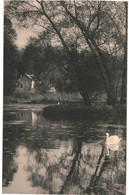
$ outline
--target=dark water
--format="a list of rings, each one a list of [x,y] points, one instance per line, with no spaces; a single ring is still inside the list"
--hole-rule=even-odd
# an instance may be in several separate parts
[[[43,117],[42,110],[44,106],[38,105],[5,105],[4,110],[3,148],[3,193],[48,194],[77,194],[100,195],[118,195],[125,194],[126,170],[126,129],[125,122],[122,117],[107,118],[106,122],[101,120],[97,121],[84,120],[74,121],[49,121]],[[115,145],[114,148],[104,148],[105,133],[108,131],[110,135],[117,135],[122,139],[119,145]],[[107,156],[107,149],[109,152],[109,156]]]

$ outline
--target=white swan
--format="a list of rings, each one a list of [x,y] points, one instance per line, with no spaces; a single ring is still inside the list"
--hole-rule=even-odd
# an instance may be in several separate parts
[[[106,144],[109,144],[114,145],[115,144],[116,145],[117,143],[118,145],[121,139],[120,137],[119,139],[119,137],[115,135],[113,136],[109,136],[109,133],[106,133]]]
[[[121,138],[119,138],[119,137],[115,135],[113,136],[109,136],[109,133],[106,133],[106,148],[107,156],[109,156],[109,150],[116,151],[119,149],[119,145]]]

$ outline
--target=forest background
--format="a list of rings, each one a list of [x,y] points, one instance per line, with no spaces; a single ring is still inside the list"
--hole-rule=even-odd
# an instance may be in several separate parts
[[[39,94],[44,96],[47,92],[49,86],[54,86],[56,89],[56,101],[61,99],[62,96],[64,101],[67,94],[78,93],[83,101],[85,105],[91,106],[93,101],[107,102],[108,105],[115,105],[116,103],[125,104],[126,100],[127,64],[127,2],[102,2],[84,1],[80,2],[72,1],[51,2],[37,1],[25,1],[21,2],[17,1],[12,1],[5,6],[4,25],[4,95],[13,97],[15,98],[14,103],[20,97],[27,99],[34,95],[30,93],[26,94],[17,93],[15,90],[19,76],[19,75],[27,73],[35,75],[36,87],[37,88],[36,95]],[[13,26],[23,27],[27,28],[36,26],[39,30],[36,38],[31,37],[27,45],[23,49],[18,50],[15,44],[16,36],[17,38],[16,32]],[[37,96],[36,97],[35,103],[45,103]],[[57,94],[61,94],[60,98]]]

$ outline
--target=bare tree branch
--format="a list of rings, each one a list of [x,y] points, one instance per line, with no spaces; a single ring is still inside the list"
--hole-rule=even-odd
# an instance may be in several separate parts
[[[52,31],[52,30],[48,28],[43,25],[39,24],[37,24],[37,23],[33,25],[38,26],[39,26],[52,33],[54,33],[54,31]]]
[[[75,15],[76,19],[78,19],[78,15],[77,11],[76,2],[74,0],[74,5]]]
[[[99,3],[98,1],[98,8],[96,18],[97,16],[97,25],[92,32],[93,35],[98,28],[99,28],[100,22],[100,12],[101,2]]]

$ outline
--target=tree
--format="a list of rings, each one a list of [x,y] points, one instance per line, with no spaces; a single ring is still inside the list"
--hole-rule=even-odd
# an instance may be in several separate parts
[[[82,50],[88,51],[91,50],[95,60],[105,88],[108,98],[107,102],[110,104],[114,104],[116,102],[117,96],[116,88],[110,67],[108,67],[108,63],[105,62],[104,53],[109,53],[109,56],[113,57],[112,62],[110,58],[112,66],[114,66],[114,59],[113,53],[118,56],[120,52],[123,52],[122,44],[122,40],[123,35],[120,16],[122,16],[122,22],[125,23],[125,16],[123,13],[123,4],[118,5],[117,3],[113,2],[90,2],[80,1],[82,2],[68,1],[55,2],[49,1],[38,0],[34,2],[29,1],[15,2],[11,2],[7,9],[8,14],[15,15],[19,22],[25,23],[23,25],[35,25],[48,31],[49,33],[52,45],[53,40],[56,40],[56,43],[60,44],[61,43],[66,53],[68,59],[68,63],[72,68],[78,80],[79,85],[79,89],[85,103],[89,105],[91,104],[89,94],[83,79],[81,73],[78,55]],[[117,6],[121,8],[117,14]]]
[[[127,2],[124,2],[125,8],[126,19],[125,28],[125,40],[123,44],[124,44],[124,52],[123,67],[122,80],[121,95],[121,103],[126,103],[127,89],[127,21],[128,11],[128,7]]]
[[[14,41],[16,37],[16,35],[15,31],[12,27],[12,23],[5,15],[4,18],[4,94],[6,95],[10,95],[14,91],[17,77],[16,67],[17,65],[17,57],[16,59],[17,53],[17,49],[15,45],[14,46]]]
[[[108,13],[109,9],[108,1],[107,3],[103,2],[88,2],[87,4],[80,2],[82,3],[74,2],[67,2],[61,1],[63,2],[60,2],[62,6],[71,19],[80,29],[82,33],[85,38],[86,42],[91,50],[96,60],[96,63],[98,67],[104,83],[108,98],[108,103],[111,104],[115,103],[116,99],[116,93],[114,85],[111,76],[111,74],[105,62],[102,51],[98,45],[102,45],[102,41],[106,46],[108,39],[108,45],[110,45],[111,41],[110,39],[112,39],[116,41],[114,42],[118,42],[119,38],[120,40],[122,36],[121,30],[119,24],[120,20],[117,15],[116,18],[114,20],[112,17],[114,9],[110,9],[112,13]],[[88,23],[87,20],[84,21],[84,14],[86,19],[87,18],[88,18]],[[87,11],[85,15],[84,13],[85,7]],[[120,34],[116,38],[116,32]],[[124,15],[122,19],[124,19],[125,21],[126,17]],[[111,30],[112,26],[114,28],[115,26],[115,30]],[[85,6],[84,10],[81,6]],[[115,11],[115,16],[117,14]],[[115,20],[117,18],[116,22]],[[116,48],[116,43],[115,45]]]
[[[37,79],[36,85],[40,92],[45,92],[48,88],[50,85],[55,87],[57,91],[62,92],[78,92],[78,83],[75,74],[74,74],[72,69],[68,66],[68,62],[67,57],[63,49],[59,47],[51,46],[51,44],[45,44],[43,40],[44,39],[40,39],[41,35],[39,35],[39,37],[34,39],[30,39],[29,43],[25,48],[22,54],[22,64],[20,64],[19,70],[22,74],[26,72],[30,73],[35,75]]]
[[[50,9],[52,8],[53,4],[53,2],[50,2],[50,5],[47,1],[46,3],[45,1],[47,10],[45,9],[43,1],[35,1],[38,3],[34,4],[29,2],[23,2],[10,2],[10,6],[7,6],[7,10],[8,14],[11,12],[11,14],[15,12],[15,15],[20,22],[24,22],[28,19],[32,21],[34,26],[35,23],[38,24],[49,31],[55,35],[53,37],[59,40],[60,40],[69,59],[68,61],[69,61],[70,66],[72,66],[78,80],[79,85],[79,89],[85,103],[86,104],[91,105],[91,102],[88,94],[88,90],[85,88],[81,78],[79,74],[78,75],[77,64],[78,62],[74,60],[76,58],[77,61],[77,53],[72,46],[67,43],[67,40],[64,39],[62,35],[61,30],[63,28],[63,24],[58,24],[58,20],[56,24],[55,25],[55,21],[52,20],[53,17],[48,15],[47,13],[47,11],[50,13]],[[60,5],[59,7],[58,5],[58,15],[59,13]],[[16,12],[16,8],[17,6],[17,10]],[[63,21],[60,22],[63,23]],[[11,9],[10,8],[11,5]],[[19,11],[18,9],[19,7]]]

